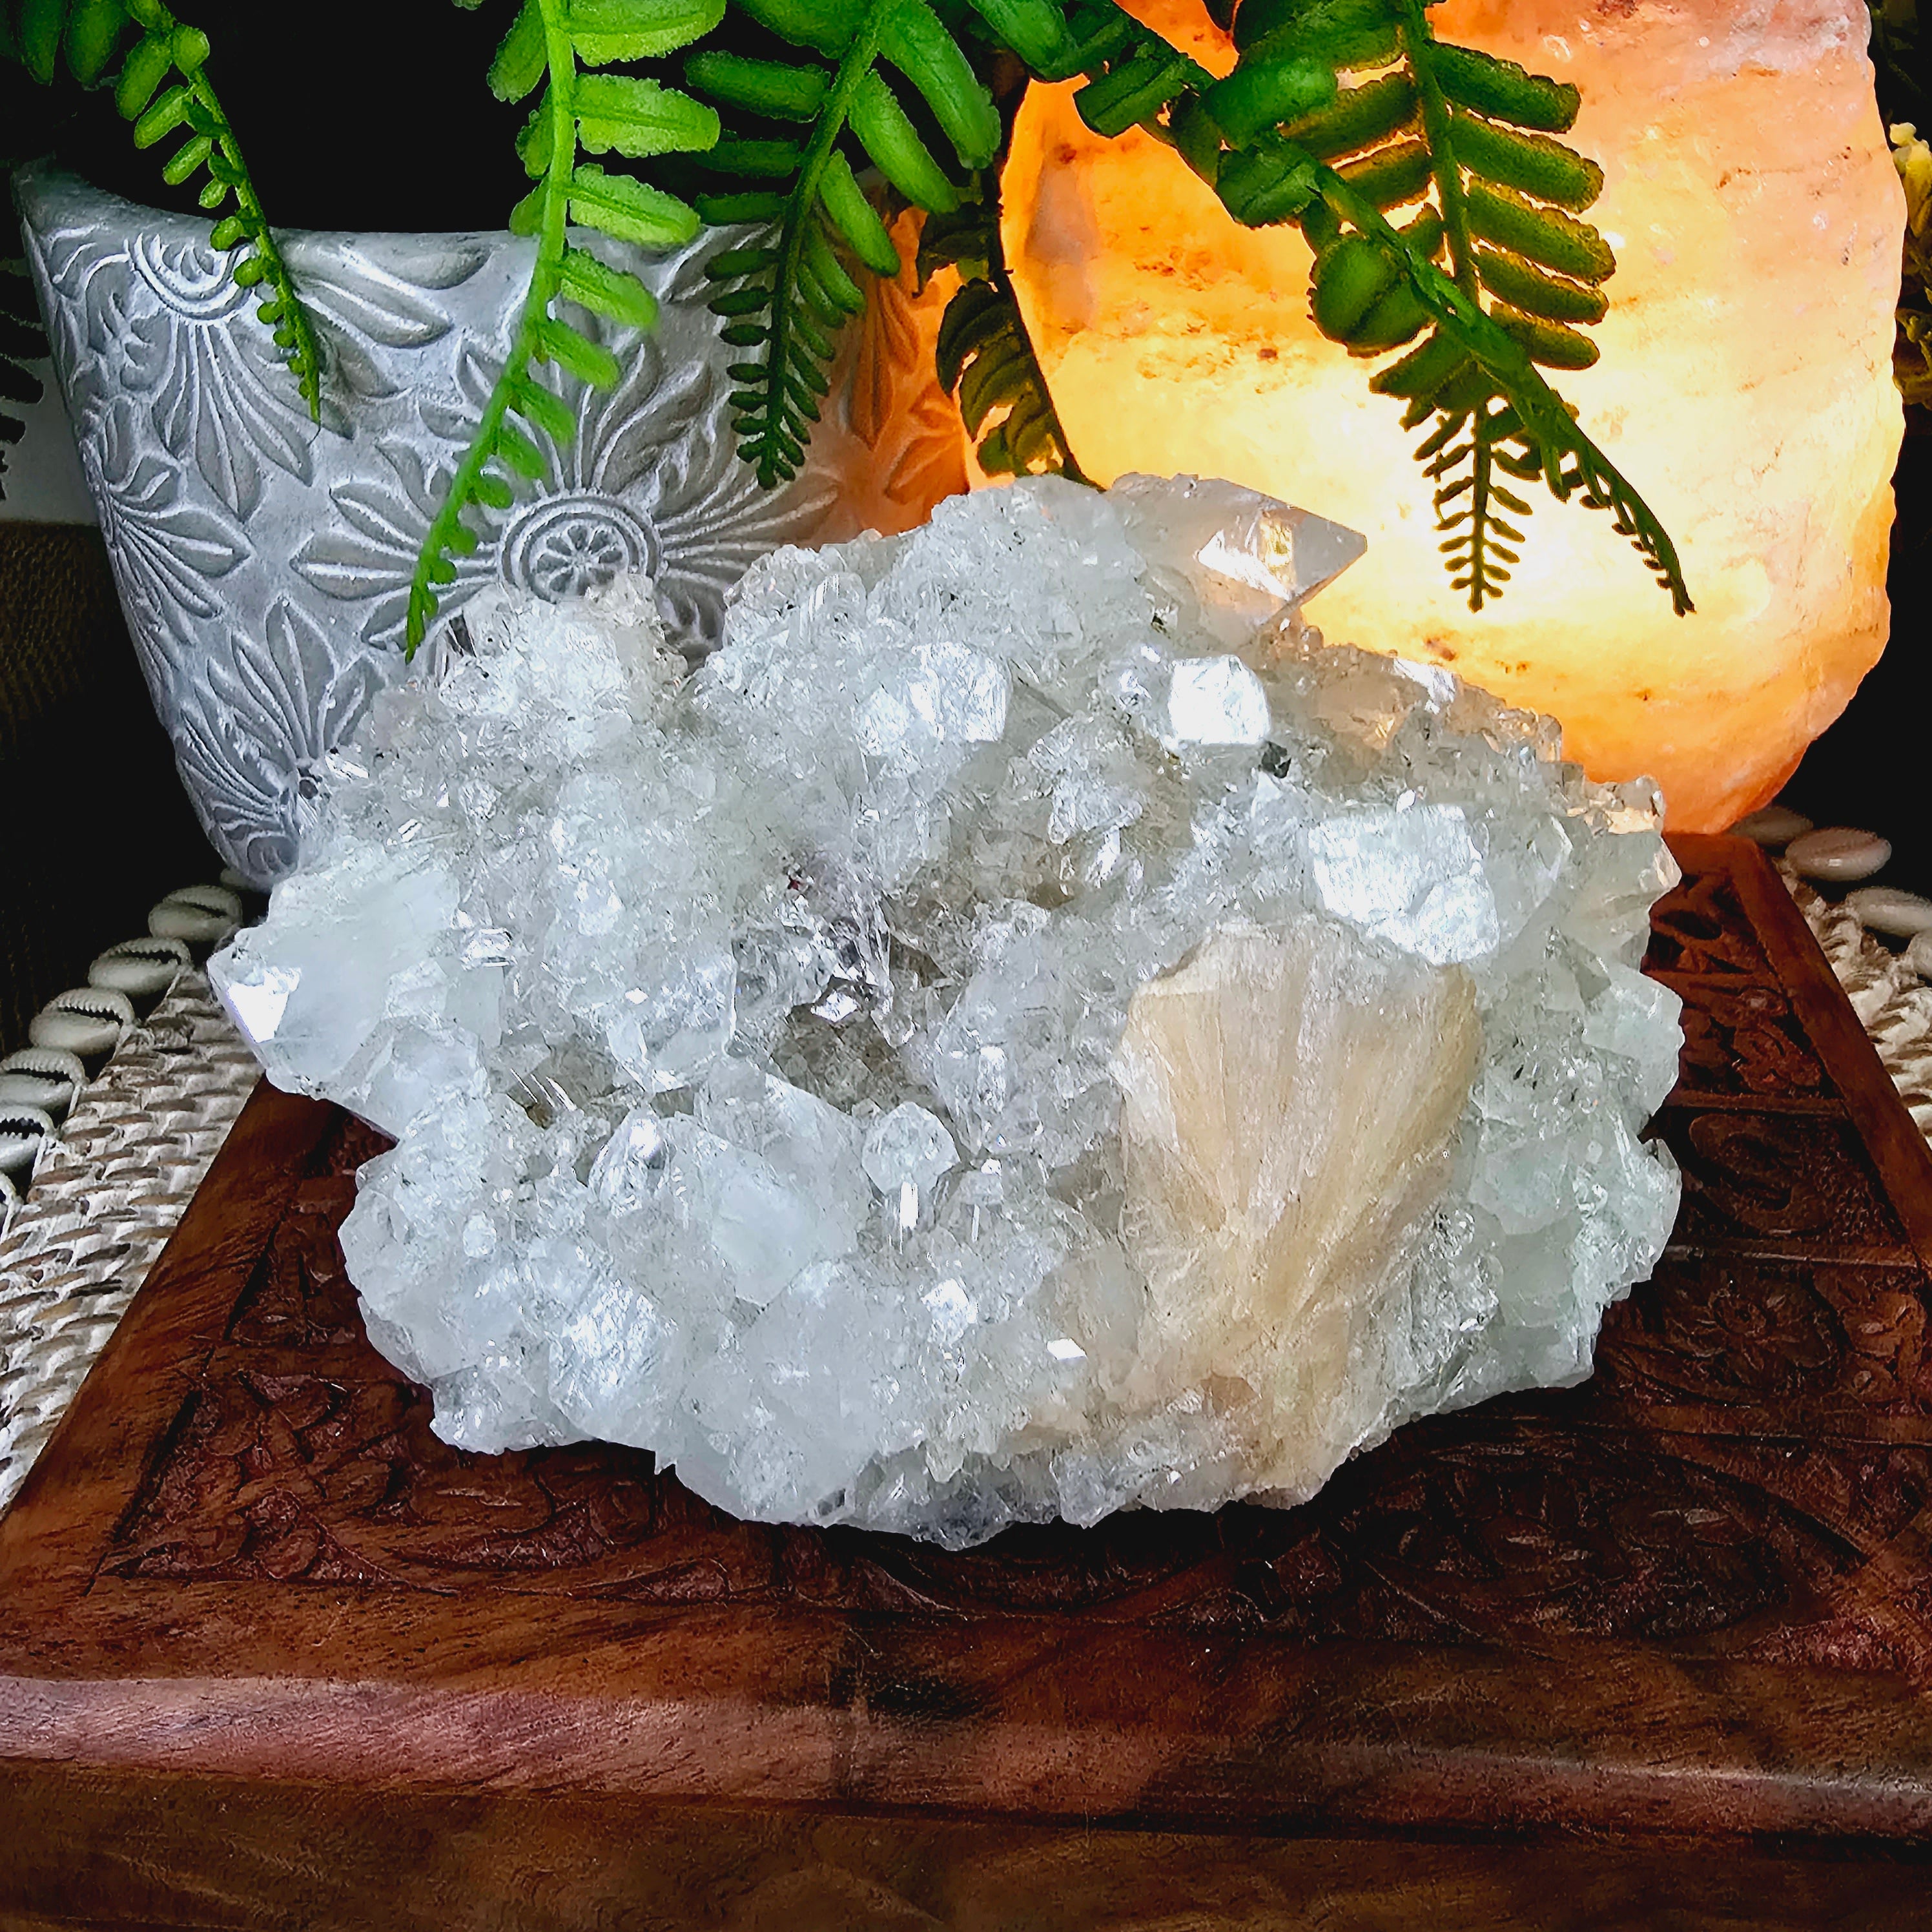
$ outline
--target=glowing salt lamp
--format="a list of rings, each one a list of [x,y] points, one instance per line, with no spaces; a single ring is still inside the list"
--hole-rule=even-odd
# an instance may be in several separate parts
[[[1029,325],[1078,460],[1097,481],[1130,470],[1226,475],[1367,532],[1370,553],[1312,611],[1330,639],[1441,661],[1509,700],[1558,716],[1570,752],[1597,778],[1656,777],[1677,828],[1718,829],[1772,796],[1879,656],[1888,630],[1885,571],[1902,411],[1889,372],[1904,207],[1874,103],[1861,0],[1795,0],[1772,10],[1700,0],[1450,0],[1431,14],[1438,32],[1579,86],[1585,107],[1570,139],[1604,165],[1608,184],[1590,214],[1619,255],[1595,368],[1556,378],[1606,454],[1643,494],[1676,539],[1698,610],[1680,619],[1602,515],[1539,501],[1508,594],[1473,614],[1441,569],[1430,496],[1394,404],[1368,392],[1364,368],[1318,333],[1307,314],[1308,248],[1295,229],[1240,230],[1176,156],[1137,129],[1115,142],[1088,134],[1063,88],[1035,88],[1022,116],[1006,182],[1005,242]],[[1233,50],[1193,0],[1140,0],[1142,16],[1217,73],[1232,66]]]

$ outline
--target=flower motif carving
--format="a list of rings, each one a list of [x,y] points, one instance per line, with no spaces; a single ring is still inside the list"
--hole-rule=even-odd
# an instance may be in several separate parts
[[[454,454],[444,448],[428,461],[412,440],[393,434],[376,441],[374,464],[334,485],[328,496],[334,514],[304,538],[290,559],[292,569],[313,588],[352,608],[341,614],[363,643],[390,652],[400,650],[411,580],[418,553],[454,468]],[[442,592],[446,613],[453,614],[473,591],[495,573],[493,544],[466,555],[453,555],[457,577]]]
[[[896,239],[905,264],[898,281],[869,304],[857,326],[858,344],[845,398],[844,417],[854,434],[871,454],[866,488],[880,500],[870,521],[890,528],[894,508],[910,509],[916,520],[942,496],[963,491],[968,486],[964,433],[957,406],[932,378],[938,325],[952,286],[947,277],[921,293],[916,285],[917,232],[909,213],[901,217]]]
[[[234,633],[228,655],[209,658],[206,675],[183,709],[176,742],[180,766],[226,848],[242,854],[249,875],[274,877],[293,864],[302,802],[313,794],[322,761],[350,736],[382,682],[376,664],[362,654],[338,662],[325,626],[291,598],[280,597],[268,607],[260,636]]]
[[[492,575],[550,598],[584,593],[626,568],[651,573],[668,624],[687,646],[704,650],[717,641],[726,592],[754,558],[781,542],[806,538],[823,520],[836,493],[830,478],[811,476],[782,494],[764,493],[736,457],[728,424],[729,380],[703,338],[691,341],[701,305],[652,337],[580,322],[614,350],[624,374],[609,393],[568,379],[561,386],[577,427],[568,446],[538,436],[547,469],[508,511],[475,514],[484,540],[470,556],[455,558],[458,578],[442,594],[446,616]],[[500,365],[472,342],[456,358],[454,396],[426,395],[418,406],[422,434],[379,444],[386,477],[356,476],[331,493],[340,518],[304,541],[292,560],[298,573],[327,596],[363,606],[357,631],[368,644],[394,648],[402,638],[411,574],[438,501],[492,387]]]
[[[623,379],[609,394],[574,385],[578,435],[568,448],[547,445],[553,501],[604,500],[623,506],[656,550],[658,596],[668,625],[688,644],[707,648],[718,641],[725,593],[754,560],[781,542],[798,540],[821,520],[835,494],[830,478],[811,473],[784,493],[764,492],[736,456],[726,398],[733,384],[716,360],[675,360],[660,339],[633,337],[611,344],[626,368]]]
[[[337,239],[310,237],[291,242],[286,255],[302,289],[324,355],[324,421],[338,421],[345,434],[351,426],[341,413],[344,403],[377,400],[396,396],[405,384],[404,367],[384,351],[420,351],[450,335],[461,298],[450,294],[464,287],[490,262],[490,247],[480,238],[458,236],[382,237],[384,259],[378,262],[370,250]]]
[[[92,435],[81,445],[83,468],[130,620],[171,641],[185,638],[190,623],[216,617],[220,609],[212,581],[227,576],[249,553],[242,531],[212,506],[197,505],[184,489],[179,471],[144,446],[131,400],[120,397],[106,405],[92,421]]]
[[[190,458],[211,491],[231,512],[244,519],[253,514],[261,500],[264,464],[272,464],[306,484],[313,473],[308,443],[314,430],[262,329],[248,326],[248,291],[236,284],[229,260],[205,244],[140,236],[128,251],[136,286],[151,292],[155,303],[130,314],[126,362],[128,388],[146,399],[149,418],[164,448],[178,460]]]
[[[515,519],[502,538],[502,573],[508,581],[551,601],[586,594],[625,571],[640,571],[655,576],[659,566],[658,545],[653,530],[625,506],[592,493],[575,493],[540,500]]]

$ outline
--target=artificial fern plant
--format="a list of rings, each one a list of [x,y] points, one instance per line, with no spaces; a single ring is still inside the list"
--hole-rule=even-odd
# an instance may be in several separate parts
[[[1312,314],[1417,430],[1450,578],[1478,610],[1508,584],[1535,487],[1607,512],[1683,613],[1691,604],[1670,538],[1542,374],[1588,367],[1614,257],[1583,214],[1603,185],[1600,170],[1563,140],[1580,108],[1576,90],[1434,35],[1426,0],[1207,0],[1238,56],[1219,79],[1111,0],[520,0],[488,76],[500,99],[531,104],[517,151],[532,184],[510,220],[537,244],[510,352],[424,545],[412,586],[407,635],[412,650],[476,534],[465,519],[476,505],[506,506],[542,464],[532,431],[566,441],[574,422],[539,364],[608,386],[620,373],[610,351],[572,324],[574,308],[648,328],[652,298],[592,238],[670,249],[722,229],[706,263],[736,388],[730,397],[742,456],[766,487],[796,474],[818,418],[842,328],[864,308],[868,280],[902,272],[892,218],[906,207],[922,211],[918,273],[959,274],[939,334],[939,374],[989,472],[1082,473],[1029,338],[1000,248],[999,180],[1015,118],[1030,84],[1069,81],[1086,124],[1109,139],[1142,128],[1209,184],[1234,222],[1298,226],[1312,245]],[[206,38],[154,0],[11,0],[0,46],[38,78],[108,85],[143,145],[179,136],[166,167],[171,181],[205,173],[217,244],[231,248],[313,410],[323,379],[313,337],[212,85]]]
[[[1144,127],[1210,184],[1232,218],[1249,226],[1295,222],[1314,246],[1311,304],[1322,331],[1364,358],[1418,345],[1374,376],[1371,386],[1402,401],[1431,482],[1451,578],[1478,610],[1508,582],[1533,483],[1610,512],[1684,612],[1690,602],[1670,537],[1539,372],[1588,367],[1598,352],[1582,329],[1602,316],[1612,254],[1581,215],[1602,188],[1600,170],[1557,140],[1576,117],[1577,91],[1434,38],[1422,0],[1247,0],[1230,16],[1238,63],[1220,80],[1109,0],[971,0],[950,28],[923,0],[736,0],[720,42],[741,22],[797,51],[781,62],[748,59],[723,44],[691,57],[685,76],[732,116],[731,134],[708,158],[742,186],[697,202],[710,219],[777,220],[780,246],[721,256],[726,338],[756,357],[739,368],[746,454],[771,482],[795,469],[836,316],[862,298],[830,250],[836,239],[878,274],[900,266],[877,216],[828,166],[842,138],[905,201],[927,211],[931,260],[970,266],[941,328],[940,378],[958,397],[987,469],[1078,471],[1000,261],[992,78],[1008,77],[1001,104],[1007,128],[1028,80],[1082,80],[1074,103],[1090,128],[1106,137]],[[923,106],[946,141],[928,145],[909,113]],[[800,123],[803,138],[771,138],[779,120]]]

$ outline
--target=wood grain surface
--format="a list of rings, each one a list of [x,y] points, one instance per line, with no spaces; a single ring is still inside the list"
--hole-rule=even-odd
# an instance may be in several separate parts
[[[1924,1925],[1932,1826],[1932,1162],[1790,902],[1754,848],[1682,839],[1684,884],[1658,908],[1649,968],[1686,999],[1683,1073],[1656,1126],[1684,1168],[1684,1208],[1656,1278],[1610,1313],[1591,1382],[1414,1425],[1350,1464],[1305,1508],[1122,1516],[1091,1531],[1022,1530],[957,1554],[892,1538],[742,1525],[699,1503],[638,1454],[598,1446],[480,1458],[434,1438],[425,1398],[368,1347],[334,1236],[377,1136],[332,1110],[262,1088],[0,1532],[0,1925],[1065,1928]]]

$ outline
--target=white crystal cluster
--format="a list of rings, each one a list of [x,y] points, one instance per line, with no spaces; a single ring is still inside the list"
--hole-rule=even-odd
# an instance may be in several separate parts
[[[1556,730],[1432,669],[1319,644],[1295,606],[1360,550],[1350,534],[1228,485],[1138,478],[1104,495],[1047,478],[952,500],[910,536],[770,556],[738,592],[722,649],[693,673],[666,650],[647,584],[630,580],[569,607],[493,592],[467,607],[467,634],[380,700],[354,752],[334,757],[296,873],[214,966],[224,996],[278,1083],[338,1100],[398,1138],[364,1174],[343,1245],[378,1347],[434,1390],[439,1432],[483,1450],[595,1436],[647,1447],[701,1496],[753,1518],[861,1523],[966,1544],[1013,1520],[1310,1495],[1348,1454],[1412,1416],[1586,1374],[1604,1306],[1651,1270],[1675,1215],[1676,1174],[1639,1133],[1675,1077],[1677,1001],[1637,972],[1651,902],[1675,880],[1648,788],[1602,788],[1559,760]]]

